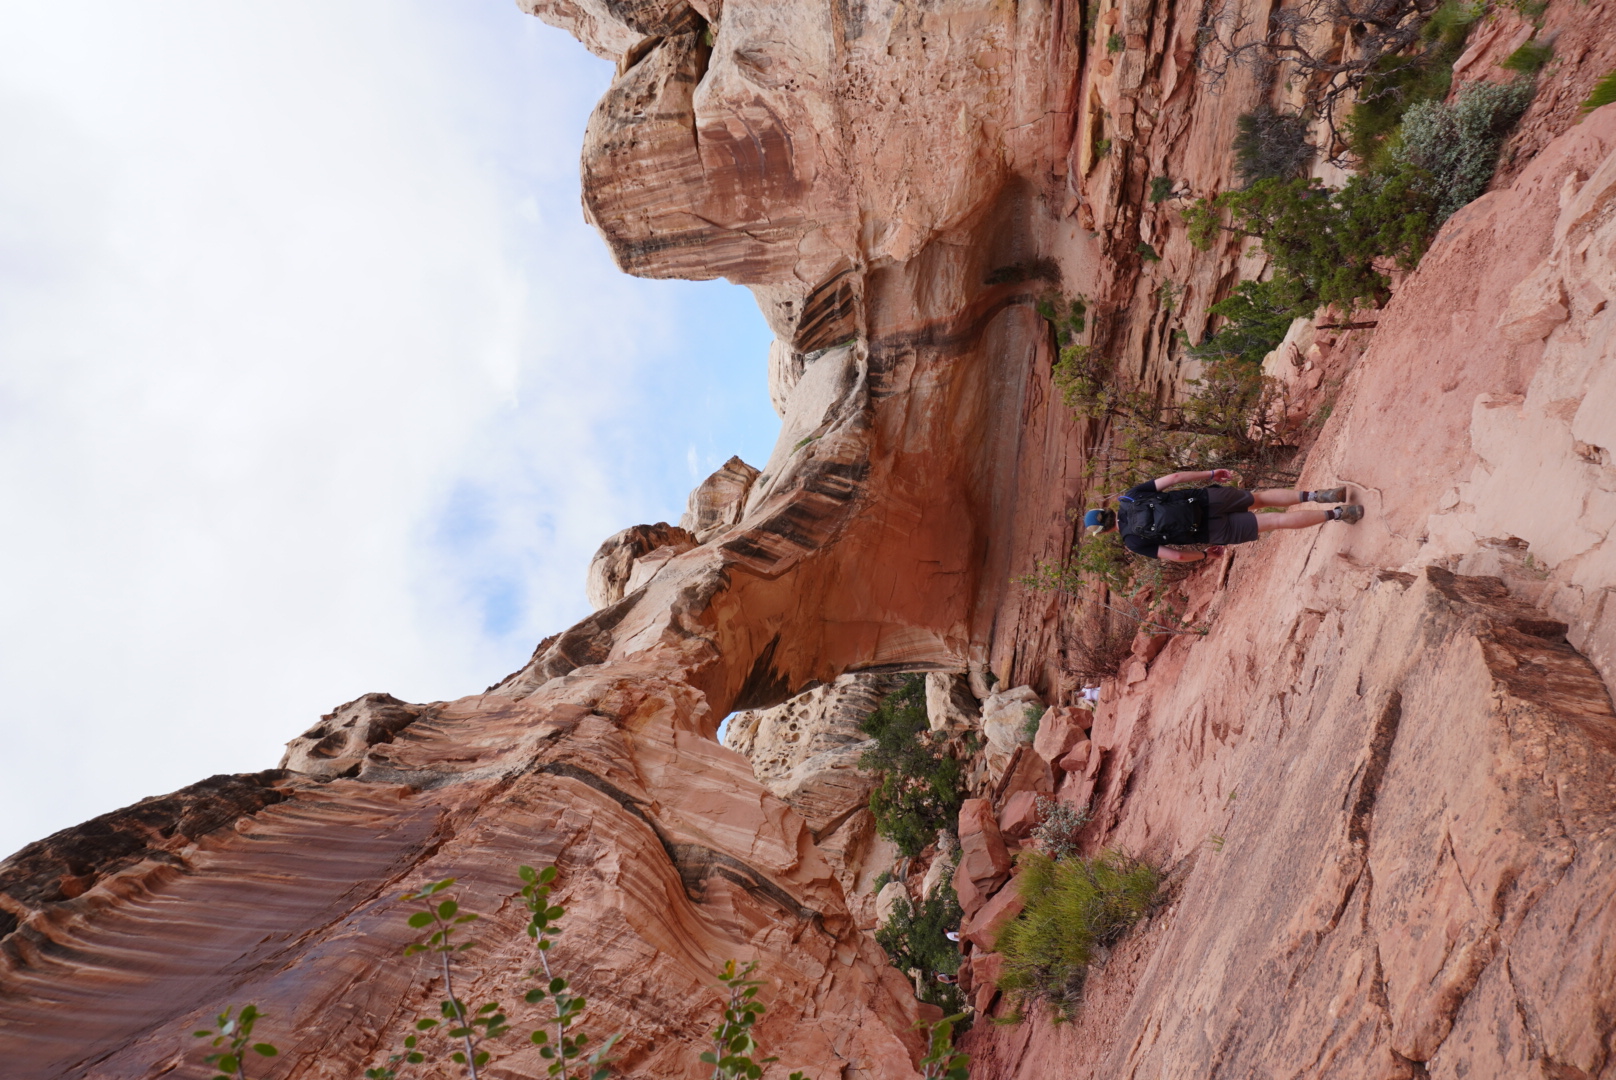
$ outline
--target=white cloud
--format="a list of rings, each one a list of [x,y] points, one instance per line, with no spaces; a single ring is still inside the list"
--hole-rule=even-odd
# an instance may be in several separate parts
[[[601,538],[631,522],[677,516],[698,454],[709,470],[733,452],[761,459],[776,429],[764,386],[765,330],[744,292],[729,286],[642,282],[619,275],[577,211],[577,153],[584,120],[611,68],[505,1],[248,5],[201,0],[61,5],[6,1],[0,5],[0,451],[0,732],[0,855],[53,829],[215,772],[265,768],[322,710],[371,689],[421,701],[473,692],[521,664],[537,639],[583,614],[582,567]]]

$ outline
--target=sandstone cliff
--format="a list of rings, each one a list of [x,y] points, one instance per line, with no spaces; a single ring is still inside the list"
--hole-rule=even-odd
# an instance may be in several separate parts
[[[1144,197],[1150,177],[1171,174],[1202,190],[1227,184],[1233,120],[1269,89],[1241,70],[1213,89],[1196,77],[1195,11],[1148,3],[825,2],[522,0],[620,66],[582,148],[586,210],[624,269],[649,276],[726,277],[752,287],[778,338],[767,361],[783,432],[761,471],[734,460],[694,494],[682,525],[634,526],[606,542],[590,571],[595,614],[540,644],[529,664],[481,694],[418,706],[373,693],[341,707],[291,744],[281,770],[206,781],[39,841],[0,867],[0,1056],[9,1078],[208,1076],[188,1034],[225,1004],[254,1001],[272,1017],[273,1077],[345,1077],[382,1062],[438,992],[404,959],[398,893],[451,874],[488,922],[475,998],[518,999],[530,961],[509,897],[516,863],[557,863],[569,927],[555,953],[590,997],[592,1031],[623,1031],[623,1075],[691,1078],[720,1003],[711,975],[727,958],[757,959],[770,1010],[758,1033],[784,1075],[908,1078],[919,1048],[911,988],[865,932],[852,745],[834,706],[751,762],[714,739],[728,714],[733,745],[791,727],[796,693],[870,695],[892,671],[965,672],[979,699],[995,680],[1070,705],[1072,602],[1010,585],[1035,559],[1067,551],[1099,429],[1073,418],[1049,386],[1054,340],[1032,303],[1054,284],[1094,300],[1094,334],[1141,384],[1169,394],[1197,369],[1173,344],[1253,261],[1241,246],[1195,253],[1174,210]],[[1568,102],[1615,61],[1603,5],[1564,14],[1569,49],[1517,144],[1508,185],[1461,212],[1369,331],[1319,331],[1292,377],[1333,398],[1302,483],[1350,483],[1371,511],[1364,525],[1268,538],[1194,574],[1181,589],[1210,632],[1142,650],[1111,686],[1072,772],[1017,743],[979,784],[983,833],[1017,787],[1098,800],[1086,843],[1123,845],[1173,868],[1174,899],[1093,974],[1082,1025],[977,1025],[974,1075],[1615,1076],[1611,836],[1616,793],[1610,529],[1616,107],[1577,120]],[[962,687],[938,685],[958,724],[976,722]],[[517,1051],[502,1075],[541,1075],[537,1053]],[[1166,281],[1184,286],[1180,304],[1158,302]]]

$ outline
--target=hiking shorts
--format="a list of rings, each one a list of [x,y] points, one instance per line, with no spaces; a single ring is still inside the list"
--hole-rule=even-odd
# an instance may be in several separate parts
[[[1210,544],[1231,545],[1256,541],[1259,535],[1256,515],[1248,510],[1254,500],[1251,491],[1238,488],[1229,488],[1213,485],[1206,489],[1208,499],[1206,528]]]

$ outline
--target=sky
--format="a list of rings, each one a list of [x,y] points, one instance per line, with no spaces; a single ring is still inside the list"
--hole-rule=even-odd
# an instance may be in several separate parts
[[[761,466],[779,429],[765,385],[768,332],[748,291],[728,283],[651,282],[621,275],[579,209],[578,154],[588,113],[611,80],[612,66],[504,0],[288,0],[269,6],[236,0],[0,0],[0,726],[0,856],[65,826],[214,774],[273,768],[286,743],[341,703],[373,690],[420,702],[473,694],[523,665],[538,640],[582,617],[588,557],[611,532],[639,522],[677,521],[690,488],[733,453]]]

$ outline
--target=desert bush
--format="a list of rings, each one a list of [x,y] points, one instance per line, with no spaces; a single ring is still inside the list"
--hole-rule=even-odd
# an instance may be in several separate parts
[[[1437,8],[1420,28],[1419,50],[1381,57],[1367,75],[1344,125],[1350,150],[1362,166],[1371,168],[1383,165],[1386,145],[1401,123],[1406,110],[1419,102],[1444,100],[1451,86],[1453,62],[1462,54],[1470,28],[1485,12],[1485,4],[1449,0]]]
[[[1465,86],[1452,106],[1435,101],[1418,103],[1406,112],[1398,144],[1391,150],[1393,165],[1406,172],[1411,171],[1434,198],[1433,229],[1464,205],[1483,194],[1495,170],[1498,154],[1507,132],[1524,113],[1533,95],[1530,82],[1521,81],[1510,84],[1475,82]]]
[[[903,972],[921,971],[921,1000],[942,1007],[947,1014],[961,1011],[964,1003],[957,985],[939,982],[936,974],[957,975],[961,961],[959,946],[946,937],[946,933],[959,928],[963,915],[953,888],[945,883],[917,905],[912,905],[905,899],[898,900],[888,921],[876,930],[875,936],[894,967]]]
[[[1106,46],[1108,54],[1115,54],[1124,50],[1125,46],[1125,37],[1119,32],[1113,31],[1109,36],[1107,40]]]
[[[1029,705],[1024,711],[1022,734],[1022,742],[1031,743],[1036,737],[1043,715],[1049,709],[1047,705],[1040,704],[1038,705]]]
[[[1031,838],[1038,851],[1056,861],[1076,856],[1078,849],[1078,836],[1091,819],[1087,809],[1078,809],[1063,801],[1047,796],[1039,796],[1037,800],[1037,814],[1040,822],[1031,832]]]
[[[1052,376],[1065,404],[1080,415],[1108,420],[1112,435],[1105,449],[1093,457],[1090,465],[1102,474],[1105,486],[1122,490],[1139,482],[1185,468],[1234,468],[1265,475],[1290,454],[1280,442],[1272,408],[1277,389],[1251,364],[1225,358],[1209,358],[1200,377],[1187,382],[1188,393],[1179,401],[1165,402],[1148,393],[1123,387],[1112,362],[1090,347],[1076,346],[1063,350]]]
[[[1131,654],[1132,644],[1143,621],[1150,618],[1152,605],[1139,603],[1114,594],[1109,601],[1102,603],[1096,598],[1089,598],[1076,615],[1066,637],[1064,667],[1083,683],[1092,683],[1117,674]]]
[[[1237,171],[1245,186],[1267,179],[1290,179],[1305,174],[1317,150],[1307,140],[1309,122],[1301,115],[1278,112],[1267,106],[1237,117],[1237,135],[1233,144]]]
[[[1045,999],[1058,1013],[1070,1015],[1079,1002],[1085,972],[1097,949],[1115,941],[1146,912],[1158,892],[1161,874],[1148,864],[1110,850],[1092,859],[1069,857],[1057,860],[1038,852],[1023,853],[1017,881],[1026,906],[1022,914],[1001,931],[996,948],[1004,957],[1004,973],[999,986],[1027,998]]]
[[[1612,71],[1596,82],[1590,93],[1580,105],[1581,111],[1585,113],[1612,103],[1616,103],[1616,71]]]
[[[1156,176],[1151,179],[1148,197],[1151,203],[1158,204],[1174,197],[1175,193],[1175,182],[1168,176]]]
[[[930,731],[925,706],[924,676],[910,675],[859,726],[877,744],[860,757],[860,768],[882,773],[869,801],[878,833],[893,842],[904,856],[915,857],[934,840],[939,830],[953,825],[965,795],[960,762],[945,751],[943,736]]]

